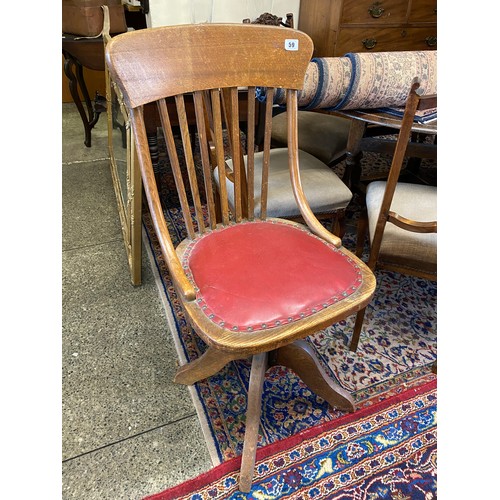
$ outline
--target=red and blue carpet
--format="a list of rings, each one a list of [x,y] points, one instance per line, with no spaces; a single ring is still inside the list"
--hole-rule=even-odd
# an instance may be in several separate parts
[[[258,450],[253,486],[249,494],[238,491],[238,477],[241,458],[234,458],[191,480],[146,498],[152,500],[277,499],[281,498],[347,500],[389,499],[428,500],[437,498],[436,393],[436,381],[432,381],[356,412],[308,429],[288,438]]]

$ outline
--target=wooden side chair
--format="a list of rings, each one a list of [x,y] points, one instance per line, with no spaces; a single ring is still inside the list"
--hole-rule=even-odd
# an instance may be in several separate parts
[[[351,120],[346,118],[329,114],[312,111],[299,110],[298,129],[299,139],[298,148],[314,156],[327,165],[333,166],[345,158]],[[287,112],[276,114],[273,120],[273,125],[272,140],[276,147],[286,145],[287,137]]]
[[[314,392],[336,407],[353,412],[354,404],[352,396],[327,375],[304,338],[355,313],[369,303],[376,287],[374,275],[362,261],[342,246],[342,240],[324,228],[311,211],[302,187],[297,137],[297,89],[301,88],[313,48],[311,39],[305,34],[276,27],[245,24],[198,24],[161,27],[127,33],[113,38],[106,46],[106,60],[110,73],[121,89],[128,109],[147,201],[163,254],[188,320],[207,347],[202,356],[180,367],[175,378],[177,383],[192,384],[216,373],[233,360],[252,358],[239,486],[246,493],[251,488],[260,421],[262,388],[266,369],[273,363],[291,367]],[[306,225],[269,216],[267,211],[269,166],[271,153],[269,132],[263,144],[258,217],[253,196],[242,193],[254,193],[256,167],[253,126],[255,86],[267,87],[270,98],[276,86],[287,89],[287,110],[289,118],[287,158],[293,193]],[[155,180],[143,116],[144,106],[152,101],[157,103],[168,153],[175,177],[188,237],[174,248],[165,220]],[[238,90],[247,87],[249,95],[247,151],[242,162],[243,145],[235,139],[231,141],[231,168],[227,167],[223,129],[223,110],[227,96],[233,117],[238,117]],[[203,179],[200,183],[186,116],[185,94],[193,97]],[[171,126],[172,117],[165,100],[174,96],[178,121],[181,126],[182,148],[176,148]],[[211,155],[215,156],[221,180],[219,202],[221,222],[217,223]],[[234,208],[230,208],[225,180],[226,172],[233,177]],[[231,137],[239,137],[238,119],[231,120]],[[292,36],[299,50],[288,51],[286,42]],[[265,120],[269,129],[272,118],[272,106],[267,106]],[[184,184],[180,157],[189,173],[189,182]],[[203,192],[208,203],[202,206],[199,194]],[[190,207],[187,191],[194,202]],[[209,121],[213,124],[213,135],[209,129]]]
[[[398,182],[410,137],[415,114],[419,110],[437,108],[437,95],[421,95],[419,79],[415,78],[412,84],[395,147],[387,181],[377,181],[369,183],[366,188],[366,211],[359,221],[358,228],[356,253],[360,257],[362,253],[367,231],[369,232],[370,249],[368,267],[373,270],[377,268],[392,270],[403,274],[416,276],[431,280],[437,280],[437,188],[434,186],[412,183]],[[350,349],[356,352],[364,318],[365,308],[357,313]]]

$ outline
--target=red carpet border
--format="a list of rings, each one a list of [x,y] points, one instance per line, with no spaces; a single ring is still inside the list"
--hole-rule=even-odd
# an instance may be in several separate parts
[[[435,380],[356,412],[305,430],[298,434],[259,449],[257,453],[254,482],[250,493],[242,493],[238,489],[240,458],[232,459],[193,479],[157,494],[149,496],[144,500],[195,500],[250,499],[263,500],[287,498],[300,499],[362,500],[391,499],[431,500],[437,497],[437,442],[436,419],[437,406],[436,385]]]

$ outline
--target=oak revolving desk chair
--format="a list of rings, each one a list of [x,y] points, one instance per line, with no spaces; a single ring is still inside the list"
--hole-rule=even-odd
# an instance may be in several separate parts
[[[270,361],[292,368],[311,389],[335,407],[353,411],[354,405],[351,395],[326,375],[303,338],[349,316],[366,306],[374,295],[375,276],[360,259],[343,247],[341,239],[324,228],[311,211],[302,190],[297,142],[297,90],[303,85],[305,71],[313,49],[311,38],[300,32],[292,33],[299,50],[287,50],[288,30],[276,27],[244,24],[198,24],[161,27],[127,33],[113,38],[106,46],[106,60],[111,76],[120,88],[127,107],[148,205],[164,257],[189,323],[207,346],[204,354],[179,368],[174,381],[184,384],[193,384],[216,373],[232,360],[252,358],[239,486],[244,493],[251,489],[260,421],[263,381]],[[288,165],[295,198],[306,225],[268,216],[266,211],[270,148],[270,135],[264,140],[259,216],[254,216],[255,206],[253,196],[242,197],[243,185],[252,193],[254,183],[253,104],[256,86],[266,86],[271,94],[276,86],[287,88],[287,109],[289,118]],[[174,248],[165,220],[152,166],[143,114],[144,106],[152,101],[157,103],[168,154],[175,175],[187,233],[187,238]],[[239,141],[232,140],[230,151],[226,151],[222,124],[223,92],[228,94],[233,116],[238,117],[238,89],[248,88],[249,99],[246,165],[241,161],[243,150]],[[184,102],[185,93],[193,96],[203,179],[197,176]],[[172,118],[164,100],[174,96],[183,147],[176,149],[171,126]],[[234,177],[234,210],[230,210],[225,175]],[[217,164],[221,178],[219,197],[214,197],[213,162]],[[231,137],[238,137],[238,122],[231,120]],[[217,223],[215,201],[220,201],[221,222]],[[184,183],[181,168],[188,169],[189,182]],[[269,106],[264,120],[270,126],[272,117]],[[228,169],[226,153],[231,155],[232,169]],[[206,206],[202,206],[200,192],[205,194]]]
[[[366,211],[359,221],[356,254],[361,256],[365,239],[368,231],[370,249],[367,265],[373,270],[380,268],[435,281],[437,277],[437,186],[399,181],[404,159],[410,144],[410,140],[416,111],[437,108],[437,94],[423,95],[419,78],[415,78],[411,85],[395,147],[388,176],[386,181],[376,181],[368,183],[365,196]],[[350,346],[350,351],[356,351],[358,345],[366,308],[358,311]]]

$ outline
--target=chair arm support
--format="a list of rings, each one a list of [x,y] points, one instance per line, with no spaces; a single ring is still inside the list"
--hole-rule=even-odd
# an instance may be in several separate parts
[[[412,220],[407,218],[392,211],[390,211],[388,215],[388,221],[401,228],[412,232],[421,233],[437,233],[437,221],[433,221],[425,222]]]
[[[295,199],[300,210],[302,216],[307,225],[313,233],[338,248],[342,247],[342,239],[329,231],[321,224],[312,211],[307,200],[302,187],[299,170],[298,151],[297,111],[297,92],[292,90],[287,90],[287,97],[288,141],[288,158],[292,187]]]
[[[129,111],[135,117],[131,121],[132,130],[137,150],[137,154],[146,195],[156,233],[158,237],[161,249],[171,275],[177,285],[179,291],[187,301],[193,301],[196,297],[196,293],[193,286],[187,277],[174,247],[167,227],[164,218],[161,203],[159,197],[149,152],[147,149],[147,138],[144,123],[143,114],[138,108],[134,108]]]

